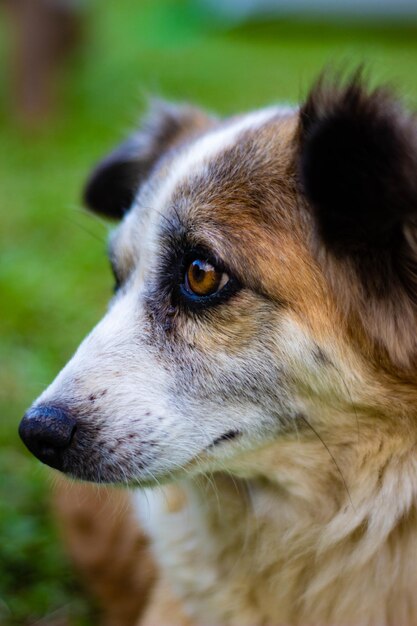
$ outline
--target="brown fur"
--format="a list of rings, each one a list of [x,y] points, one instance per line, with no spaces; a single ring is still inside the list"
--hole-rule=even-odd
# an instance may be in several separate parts
[[[374,360],[392,373],[401,369],[409,374],[416,369],[417,347],[414,330],[417,322],[416,297],[416,280],[415,209],[417,193],[415,174],[417,163],[417,118],[400,106],[388,88],[366,89],[360,71],[348,83],[331,81],[325,76],[316,82],[300,112],[298,136],[302,154],[300,176],[307,203],[311,205],[316,215],[311,231],[315,236],[313,252],[333,291],[339,308],[350,322],[351,338],[360,349],[375,351]],[[320,139],[324,145],[325,154],[321,154]],[[323,161],[322,169],[313,163]]]
[[[65,542],[74,564],[81,573],[85,583],[91,590],[103,612],[101,624],[105,626],[130,626],[135,625],[143,612],[156,580],[156,570],[154,562],[149,551],[148,540],[142,532],[133,516],[131,505],[127,492],[113,488],[99,489],[94,485],[73,483],[61,478],[56,484],[54,501],[56,514],[63,532]]]
[[[415,550],[417,546],[417,394],[414,325],[417,294],[413,292],[415,182],[403,174],[416,157],[403,132],[403,116],[378,93],[367,94],[355,80],[347,89],[314,90],[301,112],[277,113],[232,135],[233,141],[222,143],[215,134],[194,144],[189,135],[157,158],[154,151],[155,131],[144,154],[153,156],[133,206],[111,241],[111,257],[122,286],[110,310],[55,382],[38,401],[37,417],[43,406],[68,405],[77,419],[77,433],[66,454],[64,469],[76,476],[101,481],[149,481],[148,469],[178,482],[153,493],[146,507],[160,573],[142,621],[147,626],[210,624],[233,626],[309,626],[410,626],[417,622]],[[222,261],[241,287],[223,301],[195,312],[177,294],[189,251],[200,247]],[[135,581],[124,546],[136,533],[127,516],[109,531],[100,530],[100,554],[107,543],[111,560],[123,554],[119,576]],[[108,394],[91,408],[85,397],[107,384]],[[100,172],[99,188],[113,182],[105,163]],[[143,594],[148,595],[154,575],[139,580]],[[235,120],[217,124],[226,139]],[[249,444],[227,438],[233,426]],[[74,547],[84,531],[75,524]],[[333,174],[325,188],[327,167]],[[114,508],[114,493],[105,505]],[[360,150],[364,136],[366,159]]]

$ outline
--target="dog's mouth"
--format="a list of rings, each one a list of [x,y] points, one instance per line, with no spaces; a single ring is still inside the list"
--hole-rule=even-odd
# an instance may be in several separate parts
[[[139,484],[143,482],[160,482],[166,475],[168,479],[176,478],[176,474],[181,475],[198,472],[203,468],[211,466],[217,455],[213,454],[214,449],[226,447],[228,443],[233,442],[243,435],[242,430],[230,429],[218,436],[204,448],[204,444],[200,449],[200,453],[183,464],[175,464],[167,453],[166,447],[150,437],[144,450],[136,442],[138,438],[130,436],[109,441],[102,437],[97,429],[93,432],[83,424],[81,419],[76,420],[68,408],[46,405],[41,405],[29,410],[21,423],[20,432],[22,439],[31,452],[42,462],[75,478],[94,482]]]
[[[231,429],[215,439],[214,440],[208,447],[208,449],[210,449],[222,443],[234,440],[242,434],[240,431]]]

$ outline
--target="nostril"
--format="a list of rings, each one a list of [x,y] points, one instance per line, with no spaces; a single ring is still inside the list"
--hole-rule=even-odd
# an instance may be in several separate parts
[[[70,446],[76,430],[76,421],[67,411],[59,407],[45,406],[40,406],[31,409],[26,413],[21,422],[19,428],[19,435],[29,450],[43,462],[58,469],[62,469],[62,452]]]

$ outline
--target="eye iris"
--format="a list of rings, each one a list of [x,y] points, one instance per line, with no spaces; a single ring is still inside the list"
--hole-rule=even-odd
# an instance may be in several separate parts
[[[218,271],[207,261],[196,259],[189,266],[187,272],[187,281],[189,289],[192,293],[201,296],[206,296],[215,293],[219,288],[222,278],[222,273]]]

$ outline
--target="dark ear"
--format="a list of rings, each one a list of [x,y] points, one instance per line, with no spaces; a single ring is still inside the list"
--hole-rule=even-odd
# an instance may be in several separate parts
[[[300,172],[303,191],[315,211],[320,235],[328,249],[340,256],[378,250],[397,245],[405,222],[417,214],[417,122],[403,111],[386,89],[369,91],[364,87],[359,72],[355,77],[345,85],[329,85],[323,78],[316,84],[300,112]]]
[[[114,218],[120,218],[128,211],[142,182],[147,178],[158,159],[170,149],[183,143],[202,132],[214,124],[214,119],[197,109],[189,106],[171,104],[159,101],[154,101],[139,130],[101,162],[97,166],[90,176],[84,191],[84,203],[93,211]]]
[[[417,320],[417,120],[405,111],[386,89],[367,90],[358,74],[346,84],[331,84],[321,79],[311,92],[300,113],[297,153],[299,178],[302,193],[311,211],[316,229],[314,244],[316,256],[333,290],[340,310],[358,331],[359,344],[363,350],[367,340],[378,351],[377,364],[381,364],[387,356],[398,365],[409,367],[412,362],[417,368],[417,335],[415,331]]]

